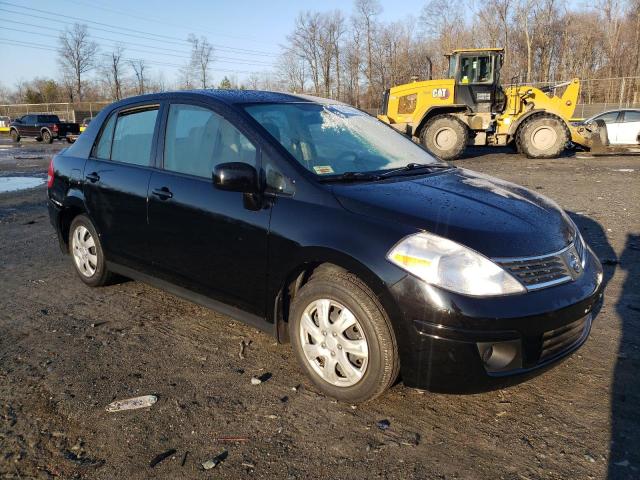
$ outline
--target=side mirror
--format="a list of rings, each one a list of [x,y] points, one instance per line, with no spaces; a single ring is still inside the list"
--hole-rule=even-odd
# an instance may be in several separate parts
[[[242,192],[243,193],[258,193],[258,177],[256,169],[252,166],[241,162],[228,162],[215,166],[212,175],[214,186],[221,190]]]

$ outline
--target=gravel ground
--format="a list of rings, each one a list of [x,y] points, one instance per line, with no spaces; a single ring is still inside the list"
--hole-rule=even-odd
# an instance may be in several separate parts
[[[640,368],[640,157],[563,158],[556,160],[531,160],[505,151],[477,149],[458,164],[527,186],[549,196],[570,212],[605,265],[606,300],[585,346],[558,366],[520,385],[483,394],[449,395],[417,391],[398,384],[380,399],[359,407],[338,403],[317,393],[298,369],[290,347],[233,320],[140,283],[132,281],[100,289],[88,289],[76,277],[68,257],[61,254],[47,216],[44,185],[20,192],[0,193],[0,478],[85,478],[89,479],[186,478],[309,478],[474,478],[535,479],[640,478],[640,385],[635,374]],[[0,141],[0,177],[20,175],[44,178],[49,157],[65,144],[43,145],[28,141],[15,148],[4,139]],[[154,393],[160,400],[150,408],[109,414],[104,407],[113,400]],[[204,472],[201,463],[226,451],[229,456],[213,470]],[[172,448],[177,451],[152,468],[151,460]],[[251,385],[252,375],[273,375],[260,385]],[[241,341],[249,344],[242,359],[239,354]],[[391,425],[385,431],[376,425],[385,419]]]

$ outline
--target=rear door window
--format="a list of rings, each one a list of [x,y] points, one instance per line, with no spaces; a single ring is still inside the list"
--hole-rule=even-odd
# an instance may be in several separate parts
[[[636,122],[640,122],[640,111],[625,111],[624,114],[624,122],[627,123]]]
[[[154,131],[158,114],[158,106],[148,108],[131,110],[122,112],[118,115],[113,136],[113,141],[111,151],[111,160],[137,165],[146,166],[150,164],[151,155]]]
[[[174,104],[170,106],[167,122],[164,155],[164,169],[171,171],[202,177],[211,178],[213,167],[221,163],[232,162],[241,162],[256,166],[256,148],[243,134],[228,121],[213,111],[196,105],[180,104]]]

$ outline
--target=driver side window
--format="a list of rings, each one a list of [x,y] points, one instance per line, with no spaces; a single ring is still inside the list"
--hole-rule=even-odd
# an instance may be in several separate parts
[[[228,121],[221,116],[209,109],[194,105],[182,104],[172,104],[170,108],[167,122],[164,152],[164,169],[172,171],[201,177],[210,178],[214,167],[219,164],[230,162],[242,162],[256,167],[256,148],[245,136]]]

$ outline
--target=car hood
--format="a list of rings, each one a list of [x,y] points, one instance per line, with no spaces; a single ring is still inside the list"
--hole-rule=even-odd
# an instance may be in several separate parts
[[[555,252],[567,246],[575,237],[575,229],[564,211],[553,201],[518,185],[465,169],[454,168],[446,171],[418,177],[394,177],[384,181],[363,183],[337,184],[333,186],[334,194],[343,207],[350,211],[395,222],[401,222],[455,241],[492,258],[505,257],[535,256]]]

